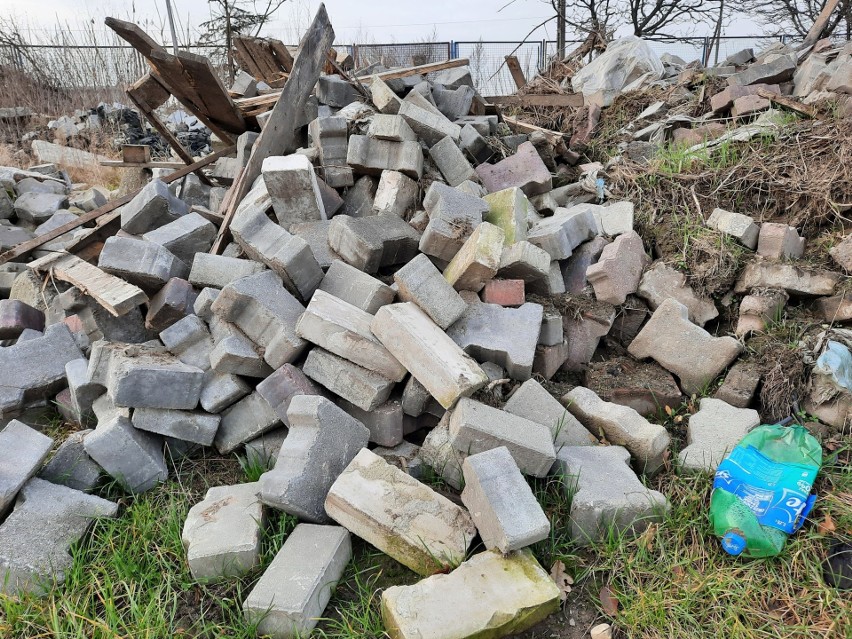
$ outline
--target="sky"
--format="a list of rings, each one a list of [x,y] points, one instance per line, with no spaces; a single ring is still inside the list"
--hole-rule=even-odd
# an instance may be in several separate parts
[[[446,40],[521,40],[536,25],[552,15],[552,9],[546,0],[437,0],[326,0],[325,4],[335,30],[337,43],[387,43],[418,42],[425,39]],[[2,0],[3,12],[31,31],[29,35],[36,41],[40,29],[53,28],[58,24],[68,24],[68,31],[79,32],[88,27],[104,32],[103,18],[108,15],[137,22],[163,43],[169,40],[164,0],[39,0],[35,12],[32,0]],[[319,0],[288,0],[278,12],[278,17],[261,33],[293,43],[308,25],[319,4]],[[172,0],[179,32],[178,40],[185,44],[187,30],[193,33],[196,26],[210,17],[208,0]],[[749,35],[761,33],[761,28],[747,19],[737,19],[725,29],[726,35]],[[530,35],[529,39],[556,39],[553,22]],[[698,26],[693,35],[707,35],[710,30]]]

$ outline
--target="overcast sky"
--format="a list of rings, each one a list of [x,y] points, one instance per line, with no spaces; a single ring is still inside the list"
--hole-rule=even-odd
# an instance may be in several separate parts
[[[362,42],[378,43],[416,41],[435,36],[437,40],[521,40],[536,24],[553,14],[550,5],[544,0],[518,0],[499,11],[509,0],[354,0],[326,0],[325,4],[335,30],[337,43]],[[165,21],[165,0],[135,0],[2,0],[3,11],[34,31],[68,22],[72,31],[84,28],[93,19],[95,28],[103,30],[103,17],[107,15],[133,20],[144,25],[159,40],[161,26],[168,33]],[[304,30],[319,5],[319,0],[288,0],[264,33],[291,43]],[[172,0],[180,30],[184,33],[210,17],[209,3],[205,0]],[[727,35],[748,35],[760,33],[760,29],[747,20],[735,20],[725,31]],[[551,23],[532,34],[531,39],[555,39],[555,29]],[[708,30],[697,26],[694,35],[707,35]],[[178,40],[185,40],[186,36],[179,35]],[[258,0],[258,4],[265,4],[265,0]]]

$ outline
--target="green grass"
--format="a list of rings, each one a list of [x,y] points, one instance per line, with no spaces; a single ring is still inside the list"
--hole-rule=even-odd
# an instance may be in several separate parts
[[[712,534],[707,517],[710,480],[705,476],[679,475],[671,469],[650,481],[649,486],[666,494],[673,506],[666,519],[635,539],[626,539],[614,532],[604,541],[583,549],[570,541],[570,499],[559,476],[532,481],[532,487],[552,522],[551,535],[532,549],[547,572],[556,560],[562,561],[576,584],[566,604],[598,607],[598,620],[613,623],[622,637],[714,637],[725,638],[841,636],[852,624],[847,596],[822,584],[821,567],[828,541],[815,524],[829,515],[839,531],[852,531],[852,472],[849,465],[850,450],[840,450],[841,461],[830,458],[818,484],[820,499],[809,524],[791,539],[780,557],[752,562],[725,556]],[[204,585],[195,582],[189,573],[180,536],[186,514],[210,486],[246,480],[237,460],[204,459],[181,462],[173,479],[153,491],[134,497],[123,495],[115,485],[106,486],[101,493],[123,504],[118,519],[99,521],[73,552],[73,564],[64,585],[55,587],[46,597],[0,597],[0,636],[4,639],[118,639],[256,637],[255,629],[245,624],[239,606],[295,525],[294,518],[272,513],[265,524],[261,565],[244,579]],[[381,590],[392,585],[414,583],[419,577],[365,543],[355,539],[354,556],[326,611],[326,617],[311,636],[333,639],[383,637],[380,607]],[[598,592],[606,584],[618,599],[619,609],[614,618],[601,613]],[[575,637],[577,629],[565,625],[550,637]]]

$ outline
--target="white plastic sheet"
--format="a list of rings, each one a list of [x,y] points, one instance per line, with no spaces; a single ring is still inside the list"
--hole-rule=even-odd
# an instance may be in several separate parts
[[[646,82],[658,80],[663,76],[664,68],[659,58],[643,40],[633,35],[615,41],[609,44],[606,51],[576,73],[572,80],[572,87],[575,92],[590,96],[599,92],[602,98],[600,102],[601,106],[609,106],[618,94],[629,86],[634,89]]]

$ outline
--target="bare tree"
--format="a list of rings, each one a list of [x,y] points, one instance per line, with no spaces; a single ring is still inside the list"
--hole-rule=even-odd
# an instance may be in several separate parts
[[[745,9],[761,23],[766,27],[769,34],[778,36],[790,34],[804,37],[808,32],[825,5],[827,0],[748,0]],[[838,33],[843,35],[847,40],[852,39],[852,0],[840,0],[838,6],[829,19],[824,34]]]
[[[632,28],[634,35],[639,37],[658,36],[675,39],[682,37],[697,24],[708,24],[712,22],[719,10],[719,0],[627,0],[627,22]]]
[[[263,26],[271,19],[274,13],[288,0],[208,0],[211,11],[211,18],[207,21],[200,24],[201,35],[198,44],[221,43],[223,34],[229,74],[229,84],[233,81],[235,70],[232,49],[233,34],[258,35]]]

